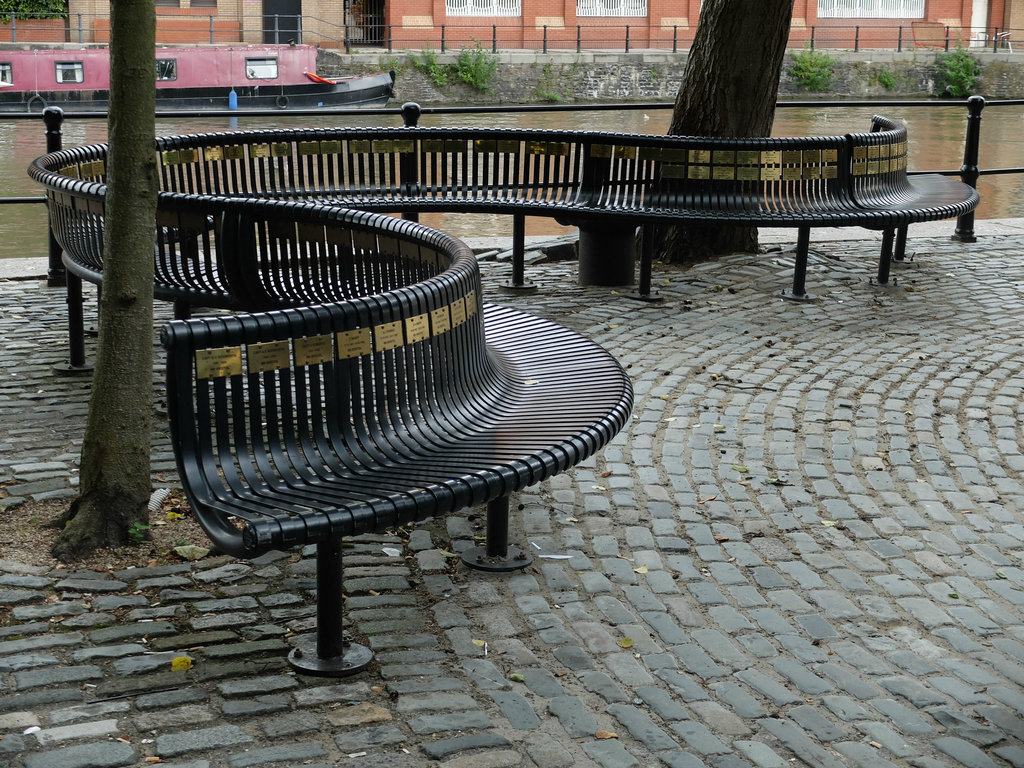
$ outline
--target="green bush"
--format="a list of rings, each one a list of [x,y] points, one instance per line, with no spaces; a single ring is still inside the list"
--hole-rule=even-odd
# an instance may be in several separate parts
[[[448,73],[447,68],[441,65],[438,60],[436,52],[433,49],[425,48],[418,57],[414,54],[410,54],[410,60],[414,68],[426,75],[436,89],[441,89],[448,84]]]
[[[479,41],[475,41],[474,48],[462,48],[454,66],[455,75],[457,79],[477,90],[487,92],[491,91],[491,83],[497,71],[499,61],[497,56],[483,49]]]
[[[888,67],[884,67],[875,75],[874,79],[879,85],[887,91],[892,91],[897,87],[898,81],[896,76]]]
[[[10,23],[13,14],[17,14],[17,19],[28,18],[63,18],[67,12],[66,0],[0,0],[0,20],[4,23]]]
[[[980,81],[981,75],[981,69],[978,59],[964,47],[959,46],[950,52],[937,54],[935,63],[938,75],[936,82],[937,95],[961,98],[969,96],[973,94]]]
[[[793,66],[789,69],[789,73],[800,85],[805,91],[826,91],[830,89],[834,79],[836,59],[824,53],[809,49],[793,54]]]

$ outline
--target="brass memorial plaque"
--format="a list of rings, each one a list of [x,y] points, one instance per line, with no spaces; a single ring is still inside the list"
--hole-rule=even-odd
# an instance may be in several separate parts
[[[379,325],[374,327],[375,344],[375,348],[378,352],[397,348],[403,345],[404,341],[402,320],[399,320]]]
[[[59,169],[59,173],[64,176],[77,179],[80,178],[80,170],[78,165],[69,165]]]
[[[218,378],[238,375],[242,374],[242,360],[241,347],[231,347],[196,350],[196,379]]]
[[[737,162],[736,157],[736,152],[732,150],[715,150],[713,153],[713,161],[715,165],[720,165],[724,166],[729,165],[733,165]]]
[[[867,171],[868,175],[877,175],[879,172],[879,161],[875,160],[867,162]]]
[[[298,154],[301,156],[315,155],[320,154],[320,144],[316,141],[304,141],[298,143]]]
[[[712,155],[710,150],[706,149],[690,149],[688,156],[688,161],[691,163],[710,164]]]
[[[439,139],[426,139],[421,142],[422,151],[426,153],[439,153],[444,151],[444,141]]]
[[[734,180],[736,177],[736,168],[733,166],[716,166],[713,169],[713,178],[716,180]]]
[[[782,150],[782,163],[789,165],[799,165],[802,161],[802,151],[798,150]]]
[[[868,159],[877,159],[880,155],[880,146],[873,144],[868,147]]]
[[[164,165],[170,165],[177,164],[180,162],[178,150],[170,150],[161,153],[161,158]],[[91,163],[87,164],[83,162],[83,173],[86,165],[91,165]]]
[[[197,148],[184,148],[179,151],[179,158],[181,163],[194,163],[198,161],[199,157],[199,152]]]
[[[371,149],[373,153],[394,153],[394,140],[376,139],[371,141]]]
[[[444,142],[444,152],[451,154],[459,154],[465,152],[467,148],[467,144],[465,140],[461,139],[446,139]]]
[[[709,165],[697,165],[693,164],[688,167],[688,178],[698,180],[709,179],[711,176],[711,170]]]
[[[766,150],[761,152],[761,165],[779,165],[782,161],[782,152],[779,150]]]
[[[406,318],[405,323],[406,338],[410,344],[422,341],[428,339],[430,335],[429,315],[425,313],[410,318]]]
[[[879,158],[885,158],[889,157],[892,152],[892,145],[888,144],[884,144],[879,146]]]
[[[493,153],[497,151],[497,140],[476,140],[473,142],[474,146],[474,150],[478,153]]]
[[[274,157],[289,157],[291,154],[291,144],[288,142],[276,142],[271,147],[271,152]]]
[[[250,156],[256,158],[270,158],[270,146],[267,144],[255,144],[250,146]]]
[[[758,181],[760,178],[760,169],[755,166],[738,166],[736,169],[736,179],[742,181]]]
[[[803,173],[803,178],[809,180],[816,180],[821,178],[821,167],[816,165],[804,166]]]
[[[300,241],[316,243],[322,242],[324,238],[324,225],[308,222],[297,222],[297,234]]]
[[[635,160],[637,155],[637,147],[630,147],[616,146],[613,155],[615,159],[622,159]]]
[[[372,353],[370,328],[360,328],[351,330],[338,332],[337,336],[338,358],[343,359],[351,359]]]
[[[782,169],[778,166],[761,167],[761,179],[764,181],[779,181],[782,177]]]
[[[247,348],[248,369],[250,373],[287,368],[290,364],[290,351],[288,342],[283,340],[270,342],[249,344]]]
[[[369,154],[371,151],[371,140],[353,140],[348,142],[348,150],[350,154]]]
[[[475,290],[468,292],[465,298],[466,306],[466,315],[467,319],[472,317],[477,313],[478,307],[477,293]]]
[[[834,165],[826,165],[821,168],[822,174],[822,178],[827,179],[834,179],[838,178],[838,166],[833,164]]]
[[[346,250],[352,250],[352,231],[346,228],[340,228],[336,226],[326,227],[325,237],[326,235],[326,242],[332,245],[339,246]]]
[[[436,336],[451,330],[451,321],[450,310],[448,306],[444,306],[431,311],[430,317],[433,333]]]
[[[656,162],[661,160],[661,149],[657,147],[638,147],[638,158],[642,161]]]
[[[244,158],[244,147],[241,145],[230,145],[223,148],[225,158],[229,160],[240,160]]]
[[[366,231],[357,230],[353,230],[353,241],[356,249],[360,250],[375,251],[377,247],[377,239],[375,233]]]
[[[866,160],[867,156],[867,147],[862,145],[854,146],[853,157],[855,161],[860,160]]]
[[[799,166],[795,167],[790,166],[782,167],[782,180],[787,181],[791,181],[800,180],[802,177],[802,170]]]
[[[661,158],[663,162],[685,163],[688,159],[689,154],[687,150],[680,148],[663,148],[661,151]]]
[[[403,154],[413,153],[415,150],[415,142],[411,139],[393,140],[393,152]]]
[[[223,159],[223,151],[221,147],[208,147],[204,149],[204,160],[208,161],[219,161]]]
[[[738,150],[736,153],[736,162],[741,165],[759,165],[761,161],[760,153],[756,150]]]
[[[610,145],[600,144],[596,144],[590,146],[590,156],[600,158],[611,158],[612,154],[612,148]]]
[[[866,175],[867,171],[867,165],[866,161],[859,161],[854,163],[852,168],[852,172],[854,176],[861,176]]]
[[[822,151],[822,161],[826,163],[834,163],[838,162],[838,149],[826,149]]]
[[[333,340],[331,334],[323,334],[317,336],[298,338],[294,342],[294,348],[295,362],[297,366],[313,365],[333,360],[334,358]]]
[[[520,142],[516,140],[507,139],[497,140],[497,151],[501,153],[512,154],[518,153],[520,148]]]
[[[465,299],[460,298],[453,302],[451,306],[452,327],[456,327],[464,323],[467,319],[465,303]]]
[[[321,154],[340,154],[342,150],[342,145],[340,140],[327,140],[319,142]]]

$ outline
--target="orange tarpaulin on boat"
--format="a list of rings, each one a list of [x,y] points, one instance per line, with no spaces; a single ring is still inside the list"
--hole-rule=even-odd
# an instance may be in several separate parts
[[[333,85],[334,81],[322,77],[314,73],[306,71],[303,73],[310,79],[316,82],[324,83]]]

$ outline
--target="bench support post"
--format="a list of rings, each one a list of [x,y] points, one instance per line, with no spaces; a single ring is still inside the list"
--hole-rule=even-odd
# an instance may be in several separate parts
[[[662,302],[662,297],[656,293],[652,293],[652,269],[657,229],[651,224],[646,224],[641,227],[640,279],[637,291],[628,296],[633,299],[651,302]]]
[[[895,232],[891,229],[882,229],[882,251],[878,256],[878,285],[889,285],[889,268],[892,264],[892,245]]]
[[[797,301],[809,301],[815,298],[806,292],[806,273],[808,260],[810,228],[802,225],[798,230],[798,236],[792,288],[790,292],[782,291],[782,298]]]
[[[90,374],[93,370],[92,364],[87,364],[85,360],[85,343],[83,284],[81,278],[70,272],[65,272],[66,298],[68,317],[69,349],[69,360],[66,364],[53,367],[57,373],[68,375]]]
[[[509,497],[504,496],[489,503],[487,509],[487,536],[486,547],[474,547],[462,552],[461,560],[467,567],[490,572],[505,572],[523,569],[533,562],[532,556],[527,552],[508,544],[509,512]]]
[[[905,254],[908,231],[908,226],[904,225],[897,228],[893,259],[898,262],[905,262]]]
[[[501,288],[511,291],[537,291],[537,285],[525,279],[525,216],[521,214],[513,214],[513,221],[512,277]]]
[[[584,221],[579,223],[579,258],[578,277],[580,285],[595,286],[614,286],[633,285],[635,280],[636,227],[627,223],[603,224],[596,224]]]
[[[339,537],[317,544],[317,630],[314,636],[303,637],[288,656],[289,665],[298,672],[315,676],[340,677],[356,674],[366,668],[374,658],[370,648],[354,643],[345,641],[343,633],[342,542]]]

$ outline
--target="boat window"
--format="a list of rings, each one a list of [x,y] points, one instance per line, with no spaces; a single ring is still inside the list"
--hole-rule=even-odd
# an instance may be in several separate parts
[[[13,75],[12,64],[8,62],[2,62],[0,65],[0,82],[11,84],[13,84]]]
[[[276,79],[278,76],[278,62],[276,58],[246,58],[246,76],[250,79]]]
[[[56,81],[59,83],[80,83],[84,81],[84,69],[83,62],[79,61],[73,61],[71,62],[56,62]]]
[[[159,81],[172,81],[177,79],[177,59],[160,59],[159,57],[156,61],[156,79]]]

